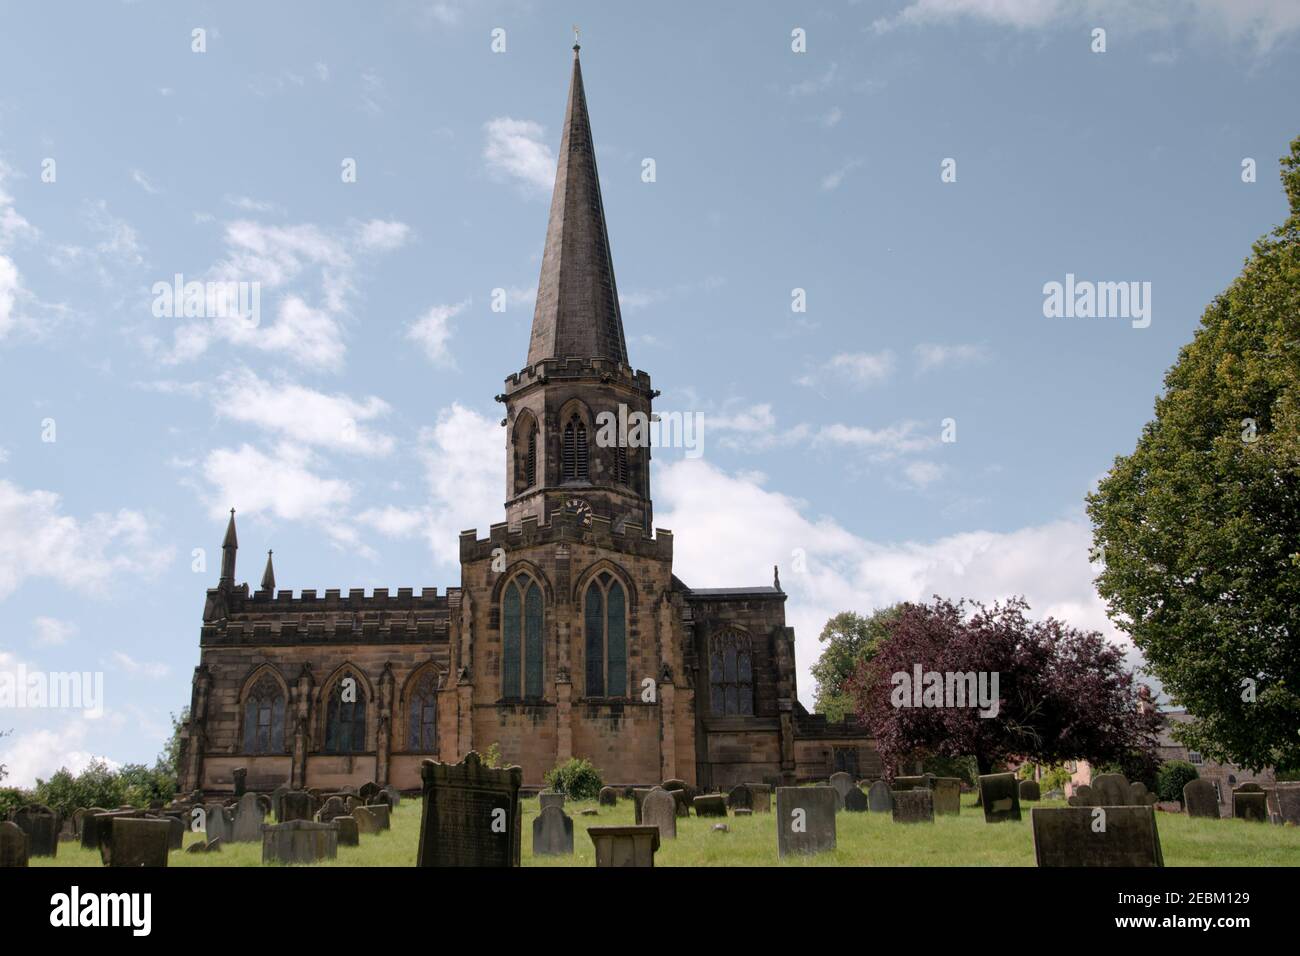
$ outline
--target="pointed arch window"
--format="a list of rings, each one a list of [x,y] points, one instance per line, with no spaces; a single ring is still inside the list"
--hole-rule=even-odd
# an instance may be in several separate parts
[[[246,698],[244,708],[244,752],[250,754],[284,753],[284,730],[285,696],[282,687],[271,674],[265,673],[256,683]]]
[[[562,438],[561,460],[562,468],[562,480],[567,481],[579,480],[584,481],[589,480],[589,452],[586,426],[580,417],[575,413],[564,427]]]
[[[603,572],[588,585],[584,602],[586,696],[619,698],[626,695],[626,598],[623,586],[611,573]]]
[[[729,628],[713,636],[710,642],[710,683],[711,713],[716,716],[753,716],[753,689],[752,644],[749,636]]]
[[[407,706],[408,727],[407,732],[407,750],[419,752],[437,752],[437,704],[438,674],[429,668],[418,680],[409,695]]]
[[[521,575],[507,584],[502,598],[501,613],[503,646],[501,696],[507,699],[520,698],[539,698],[543,696],[543,630],[544,618],[542,592],[537,583],[527,576]],[[522,695],[520,685],[521,675],[523,679]]]
[[[535,428],[530,431],[528,436],[525,463],[525,487],[529,488],[536,484],[536,468],[537,432]]]
[[[328,699],[326,717],[326,726],[324,752],[338,754],[365,751],[366,707],[366,694],[360,679],[354,674],[344,674],[334,683]]]

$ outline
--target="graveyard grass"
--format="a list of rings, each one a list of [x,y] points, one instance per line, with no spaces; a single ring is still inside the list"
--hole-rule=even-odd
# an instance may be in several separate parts
[[[722,819],[678,818],[676,840],[664,840],[656,857],[656,866],[1035,866],[1028,806],[1065,806],[1060,800],[1027,805],[1020,823],[985,824],[980,809],[970,805],[971,797],[964,794],[960,816],[939,816],[933,824],[893,824],[889,813],[837,813],[837,849],[831,853],[778,861],[773,813]],[[1182,814],[1157,813],[1157,822],[1166,866],[1300,866],[1300,828],[1234,820],[1191,819]],[[594,802],[569,803],[565,809],[574,820],[574,855],[561,857],[532,856],[532,823],[539,811],[537,798],[522,800],[523,866],[594,866],[594,848],[585,828],[595,825],[632,825],[633,801],[621,799],[616,807],[597,807]],[[420,823],[420,799],[406,798],[394,812],[392,829],[379,835],[362,835],[360,847],[339,847],[338,858],[321,866],[413,866]],[[168,866],[261,866],[261,843],[227,845],[217,854],[171,853]],[[99,855],[74,842],[60,844],[57,858],[32,858],[32,866],[101,866]],[[713,824],[725,822],[731,832],[713,832]],[[598,816],[580,816],[583,808],[598,809]],[[186,834],[187,847],[202,835]]]

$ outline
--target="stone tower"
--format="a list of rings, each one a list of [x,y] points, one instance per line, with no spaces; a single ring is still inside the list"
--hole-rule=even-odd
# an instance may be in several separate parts
[[[648,433],[601,425],[649,419],[653,392],[648,374],[633,371],[629,365],[578,52],[576,44],[526,367],[507,378],[502,400],[507,410],[507,522],[514,527],[529,514],[545,525],[558,510],[568,510],[588,522],[593,514],[607,518],[613,527],[651,527]]]

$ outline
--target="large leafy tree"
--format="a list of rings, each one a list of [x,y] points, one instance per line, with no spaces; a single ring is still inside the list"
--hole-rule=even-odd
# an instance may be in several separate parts
[[[1164,689],[1197,719],[1177,731],[1184,743],[1214,758],[1251,767],[1300,765],[1300,137],[1282,161],[1282,178],[1291,214],[1272,234],[1256,242],[1240,276],[1210,304],[1192,341],[1182,348],[1133,453],[1119,458],[1087,502],[1102,568],[1096,583],[1115,623],[1130,634]]]
[[[890,623],[897,617],[898,609],[897,604],[864,616],[852,611],[841,612],[828,620],[818,639],[825,645],[817,661],[809,669],[817,685],[814,703],[815,712],[826,715],[829,720],[837,722],[855,711],[854,703],[846,685],[854,675],[860,662],[870,659],[879,645],[888,635]]]
[[[1159,717],[1154,708],[1139,707],[1141,689],[1134,674],[1125,666],[1123,653],[1096,632],[1081,631],[1056,620],[1029,621],[1027,603],[1017,598],[989,607],[953,602],[936,597],[930,604],[901,604],[873,658],[860,663],[850,686],[859,717],[873,733],[886,768],[931,754],[947,757],[974,756],[980,774],[1014,757],[1049,764],[1077,758],[1100,763],[1128,758],[1134,752],[1153,752]],[[985,717],[973,706],[898,706],[895,675],[912,677],[918,664],[923,672],[998,674],[997,716]]]

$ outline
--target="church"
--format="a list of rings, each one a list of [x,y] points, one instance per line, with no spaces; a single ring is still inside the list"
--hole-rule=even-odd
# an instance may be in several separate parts
[[[874,743],[856,722],[835,724],[807,712],[797,699],[795,644],[778,578],[769,586],[694,589],[673,574],[673,532],[654,528],[648,442],[600,440],[599,420],[651,412],[656,393],[649,375],[629,363],[578,52],[576,44],[526,365],[507,376],[502,394],[507,458],[504,519],[481,538],[473,530],[460,533],[460,585],[444,589],[277,590],[270,554],[258,589],[236,582],[237,534],[233,510],[223,544],[220,580],[206,594],[189,716],[182,730],[180,790],[229,793],[241,768],[249,790],[358,786],[369,781],[418,790],[423,759],[456,762],[471,750],[499,749],[502,764],[521,766],[526,788],[541,789],[545,772],[574,756],[588,758],[609,786],[647,785],[674,778],[705,791],[751,781],[787,785],[844,770],[864,780],[882,774]]]

